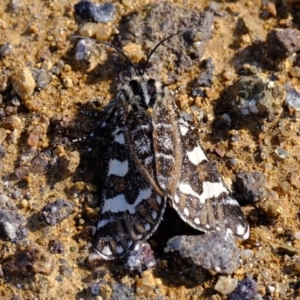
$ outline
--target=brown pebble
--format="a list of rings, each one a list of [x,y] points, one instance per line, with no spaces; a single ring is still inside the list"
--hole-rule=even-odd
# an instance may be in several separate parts
[[[277,16],[277,12],[275,4],[271,2],[268,2],[267,6],[267,10],[270,14],[271,16],[275,17]]]
[[[30,275],[37,274],[37,273],[46,275],[50,275],[53,271],[53,261],[47,253],[36,246],[30,245],[22,248],[9,260],[3,264],[3,271],[5,275],[18,276],[24,276],[28,277]]]
[[[71,152],[67,152],[63,154],[60,158],[59,165],[60,173],[61,173],[63,177],[65,177],[69,176],[75,172],[80,162],[80,156],[78,151],[75,151]]]
[[[3,125],[4,128],[9,130],[13,130],[19,128],[21,124],[21,120],[18,116],[14,115],[12,115],[8,117]]]
[[[36,85],[35,81],[31,72],[28,68],[24,68],[20,69],[16,72],[15,73],[12,78],[12,86],[15,92],[23,99],[30,97],[33,93]]]
[[[152,274],[146,271],[142,274],[143,277],[138,279],[136,283],[136,294],[139,296],[143,296],[148,295],[155,290],[156,286],[157,286],[155,282]]]
[[[141,46],[137,44],[131,43],[128,44],[121,49],[125,52],[125,53],[130,59],[133,63],[138,63],[144,57],[144,53],[142,50]]]
[[[38,125],[34,127],[34,128],[29,135],[29,136],[27,140],[28,145],[31,147],[36,147],[38,144],[40,137],[41,132],[42,134],[42,130],[41,126]]]
[[[112,31],[112,26],[109,26],[105,24],[98,24],[100,25],[97,32],[96,33],[96,39],[100,41],[107,41],[111,37]]]

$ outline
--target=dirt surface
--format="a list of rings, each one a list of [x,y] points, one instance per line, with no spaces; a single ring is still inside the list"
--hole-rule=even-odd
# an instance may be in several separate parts
[[[106,10],[108,23],[95,22],[90,16],[75,14],[74,5],[78,2],[69,0],[58,1],[2,0],[0,4],[0,180],[0,299],[219,299],[300,299],[300,223],[299,216],[300,194],[300,83],[300,6],[297,1],[176,1],[163,4],[158,1],[116,1]],[[156,262],[155,266],[139,274],[131,274],[122,261],[113,261],[90,264],[87,259],[93,248],[93,232],[99,210],[99,191],[104,177],[105,145],[100,127],[101,109],[113,99],[116,90],[128,72],[128,63],[113,49],[84,39],[81,51],[76,36],[81,35],[112,43],[125,51],[134,63],[141,66],[150,50],[165,37],[190,27],[198,29],[184,33],[165,42],[155,53],[146,71],[168,85],[171,90],[180,90],[174,95],[177,106],[198,126],[201,143],[211,161],[215,164],[235,196],[242,204],[242,209],[251,227],[250,239],[236,242],[241,250],[240,266],[230,275],[207,271],[174,253],[163,252],[168,240],[177,235],[194,235],[199,233],[186,225],[170,207],[157,231],[149,240]],[[245,287],[245,293],[235,289],[238,283]],[[93,137],[81,140],[92,133]]]

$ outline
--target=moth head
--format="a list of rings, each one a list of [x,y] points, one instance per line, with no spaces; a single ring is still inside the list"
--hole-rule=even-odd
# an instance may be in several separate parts
[[[127,102],[130,106],[138,108],[142,108],[146,110],[151,109],[165,99],[168,92],[167,88],[159,81],[156,80],[145,75],[140,76],[136,76],[132,77],[128,83],[124,84],[120,92],[121,99]]]

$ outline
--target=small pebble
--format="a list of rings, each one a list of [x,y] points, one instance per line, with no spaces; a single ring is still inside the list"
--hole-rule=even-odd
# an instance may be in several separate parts
[[[223,295],[226,295],[232,292],[237,286],[237,280],[233,278],[229,278],[224,276],[220,276],[214,288],[217,291]]]
[[[81,60],[88,60],[89,57],[91,53],[95,47],[95,41],[88,39],[83,39],[79,40],[76,46],[76,50],[75,55],[76,60],[80,61]],[[82,33],[81,35],[83,35]]]
[[[285,102],[288,107],[293,109],[297,111],[300,111],[300,93],[299,93],[294,89],[290,87],[286,87],[287,92]]]
[[[238,171],[236,175],[236,182],[239,190],[245,199],[248,203],[253,203],[258,201],[265,197],[266,197],[267,193],[265,187],[265,178],[263,174],[257,171],[250,172],[242,171]]]
[[[286,254],[290,256],[292,256],[298,253],[300,251],[294,247],[286,243],[282,243],[278,248],[279,252],[282,254]]]
[[[71,175],[72,174],[74,174],[80,162],[80,155],[78,151],[66,151],[59,159],[59,171],[61,175],[65,178]]]
[[[51,79],[51,78],[46,70],[42,69],[33,69],[33,76],[35,80],[36,84],[36,87],[40,89],[43,89],[50,83]]]
[[[13,47],[11,43],[7,42],[3,44],[0,48],[0,57],[4,57],[12,53],[13,49]]]
[[[66,88],[72,88],[73,86],[73,82],[71,78],[69,77],[67,77],[63,79],[63,86]]]
[[[74,212],[74,204],[72,203],[66,202],[66,201],[62,199],[58,199],[53,203],[49,203],[42,209],[41,216],[44,221],[49,225],[53,226],[59,223],[70,215]]]
[[[253,251],[249,249],[243,249],[245,250],[241,250],[240,255],[243,260],[247,260],[251,259],[254,255]]]
[[[99,24],[93,23],[86,23],[80,28],[79,33],[81,36],[89,38],[95,36],[98,30],[99,26]]]
[[[28,233],[26,228],[23,225],[24,221],[25,223],[25,218],[19,214],[13,211],[6,209],[0,209],[0,233],[1,237],[7,239],[11,241],[19,241],[26,237],[27,237]],[[2,197],[4,196],[3,194]]]
[[[3,125],[4,128],[10,130],[18,129],[19,128],[21,124],[21,120],[18,116],[14,115],[12,115],[8,117],[7,118],[4,124]]]
[[[129,42],[126,46],[125,45],[122,49],[125,53],[130,59],[132,62],[133,63],[137,63],[145,56],[141,46],[137,44]]]
[[[107,23],[113,19],[115,11],[115,7],[113,4],[107,3],[100,3],[102,4],[95,3],[88,1],[84,0],[74,5],[74,8],[77,16],[81,17],[83,19],[91,19],[95,21],[96,22]]]
[[[48,248],[51,253],[55,254],[59,254],[64,253],[65,250],[64,245],[60,240],[53,240],[49,241],[49,243]]]
[[[33,93],[36,86],[36,83],[33,76],[31,72],[28,68],[22,68],[15,72],[15,73],[12,78],[12,86],[14,90],[21,98],[22,99],[24,99],[31,96]]]
[[[37,125],[37,127],[36,125],[32,131],[31,131],[27,140],[28,145],[31,147],[37,147],[40,137],[40,136],[42,132],[42,130],[41,126]]]
[[[289,156],[289,152],[284,149],[281,147],[277,147],[275,150],[275,152],[279,158],[284,159],[288,157]]]
[[[203,60],[200,64],[200,75],[197,81],[197,84],[202,87],[209,87],[212,85],[212,81],[213,75],[214,67],[213,63],[212,58],[210,58]]]
[[[148,295],[150,293],[154,291],[156,287],[157,286],[151,273],[145,272],[142,274],[142,278],[139,278],[136,283],[136,293],[139,297]]]

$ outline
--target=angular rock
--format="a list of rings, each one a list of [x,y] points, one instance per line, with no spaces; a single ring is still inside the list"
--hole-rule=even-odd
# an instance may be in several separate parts
[[[238,282],[237,288],[230,294],[227,297],[228,300],[248,300],[253,299],[253,298],[258,292],[258,287],[256,282],[251,278],[246,278],[243,280]]]
[[[17,213],[13,211],[6,209],[0,209],[0,236],[4,238],[14,242],[19,241],[26,237],[27,237],[28,233],[26,228],[23,225],[25,218]]]
[[[53,262],[49,255],[44,251],[37,247],[32,245],[29,245],[23,248],[16,252],[16,253],[12,258],[3,264],[3,271],[6,277],[7,275],[16,276],[24,276],[33,275],[38,273],[46,275],[50,275],[53,270]]]
[[[53,226],[60,222],[66,218],[74,212],[74,204],[72,203],[66,202],[65,200],[61,199],[57,199],[54,203],[50,203],[45,206],[42,210],[41,214],[41,218],[49,225]]]
[[[227,274],[231,274],[239,265],[240,250],[236,245],[233,237],[231,234],[222,232],[208,232],[204,234],[196,236],[178,236],[174,237],[167,242],[167,247],[165,248],[165,252],[178,251],[183,258],[190,258],[195,265],[201,266],[206,269]]]
[[[269,32],[267,36],[267,42],[269,49],[268,49],[270,54],[275,57],[282,59],[286,58],[292,54],[300,50],[300,30],[285,28],[287,29],[279,29],[279,28]]]
[[[266,197],[267,193],[265,187],[266,183],[265,182],[265,178],[263,174],[259,172],[255,171],[252,172],[238,171],[236,175],[237,185],[239,190],[247,202],[251,203],[256,202],[260,200],[265,197]]]

